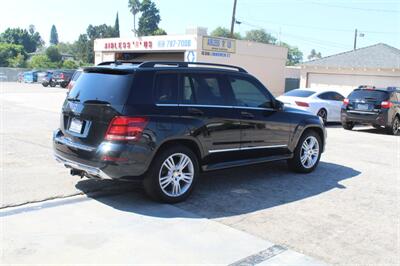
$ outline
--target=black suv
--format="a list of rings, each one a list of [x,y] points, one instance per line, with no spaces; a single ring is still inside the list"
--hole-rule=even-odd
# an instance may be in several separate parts
[[[145,62],[137,65],[117,63],[85,68],[67,97],[62,108],[60,128],[55,131],[53,138],[56,159],[72,170],[71,174],[89,177],[125,180],[143,179],[146,192],[155,199],[166,202],[177,202],[185,199],[191,192],[196,183],[200,172],[286,159],[290,168],[297,172],[306,173],[313,171],[317,166],[325,146],[326,133],[322,120],[314,115],[284,106],[256,79],[241,68],[232,66],[200,63],[168,62]]]
[[[55,85],[60,85],[60,87],[65,88],[66,88],[71,79],[75,72],[75,70],[56,70],[58,71],[54,71],[52,77],[52,82],[50,82],[50,86],[53,87],[57,86]]]
[[[395,87],[379,88],[364,86],[360,86],[359,88],[354,90],[344,101],[341,110],[341,121],[344,129],[351,130],[356,123],[369,124],[377,128],[385,128],[388,134],[397,135],[400,133],[400,89]]]

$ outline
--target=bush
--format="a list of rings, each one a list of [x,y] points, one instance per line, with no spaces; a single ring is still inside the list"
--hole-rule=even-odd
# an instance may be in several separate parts
[[[78,67],[77,63],[75,61],[71,60],[67,60],[63,62],[62,67],[62,68],[67,69],[77,69]]]
[[[32,56],[28,64],[30,68],[37,69],[45,69],[58,68],[58,66],[57,62],[53,62],[49,59],[47,55],[34,55],[36,56]]]

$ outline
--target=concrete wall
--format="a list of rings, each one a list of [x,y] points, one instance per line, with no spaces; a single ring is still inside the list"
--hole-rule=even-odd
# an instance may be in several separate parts
[[[31,69],[21,68],[16,68],[4,67],[0,67],[0,73],[3,77],[4,74],[6,77],[7,78],[2,78],[1,81],[17,81],[18,75],[21,72],[29,71]]]
[[[287,48],[273,45],[244,41],[236,41],[236,52],[229,54],[229,57],[223,57],[202,55],[201,50],[202,45],[201,42],[201,37],[198,41],[197,62],[205,62],[226,64],[235,65],[242,67],[257,78],[276,96],[280,95],[284,92],[285,82],[285,67],[287,55]]]

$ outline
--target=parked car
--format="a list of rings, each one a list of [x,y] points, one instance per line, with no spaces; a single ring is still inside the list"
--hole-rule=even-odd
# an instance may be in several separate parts
[[[8,81],[8,79],[7,75],[3,74],[5,73],[0,72],[0,80],[1,82],[6,81]]]
[[[393,87],[383,88],[378,88],[365,86],[361,86],[355,90],[343,101],[343,105],[341,111],[341,121],[344,129],[351,130],[356,123],[367,124],[374,126],[376,128],[385,128],[388,134],[396,135],[400,135],[400,88]]]
[[[72,170],[70,174],[89,177],[124,180],[143,179],[145,190],[154,199],[166,202],[178,202],[187,198],[195,185],[200,172],[279,160],[287,160],[289,168],[296,172],[305,173],[312,172],[317,166],[324,149],[326,134],[322,119],[309,113],[285,106],[279,101],[255,78],[240,67],[201,63],[167,62],[146,62],[139,65],[110,65],[85,68],[63,105],[60,126],[53,134],[54,152],[57,160]]]
[[[73,75],[70,81],[67,86],[68,91],[70,91],[74,86],[76,82],[82,73],[82,69],[78,69]]]
[[[56,85],[52,78],[53,72],[51,71],[47,71],[42,80],[42,86],[46,87],[50,85],[51,87],[55,87]]]
[[[37,82],[37,80],[38,74],[37,76],[38,71],[26,71],[28,72],[24,72],[24,77],[23,79],[25,83],[33,83]]]
[[[317,115],[323,119],[324,123],[331,122],[340,122],[340,112],[343,101],[345,97],[339,92],[331,89],[305,88],[300,88],[289,91],[276,99],[281,101],[286,105],[295,108],[310,112],[311,113]]]
[[[58,70],[53,72],[52,79],[56,85],[60,85],[60,87],[65,88],[66,88],[72,77],[75,71],[76,70]]]

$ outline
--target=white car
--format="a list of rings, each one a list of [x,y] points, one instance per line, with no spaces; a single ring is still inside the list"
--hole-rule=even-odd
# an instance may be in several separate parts
[[[328,89],[302,88],[298,88],[290,91],[281,96],[277,97],[278,100],[282,102],[287,106],[307,111],[313,114],[320,116],[324,121],[324,123],[329,122],[340,122],[340,117],[341,107],[345,98],[342,94],[336,91]]]

